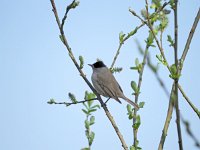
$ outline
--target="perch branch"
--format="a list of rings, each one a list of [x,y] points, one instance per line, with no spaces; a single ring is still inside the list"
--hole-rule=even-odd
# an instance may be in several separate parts
[[[116,134],[117,134],[119,139],[120,139],[122,146],[125,150],[128,150],[128,147],[122,135],[117,126],[117,125],[114,120],[107,107],[104,103],[100,96],[93,87],[89,81],[86,77],[81,69],[78,64],[75,58],[69,45],[65,36],[63,28],[61,26],[57,11],[56,6],[54,0],[50,0],[53,10],[56,20],[57,23],[61,34],[61,36],[63,43],[66,47],[69,53],[69,55],[73,62],[79,72],[81,76],[93,92],[97,97],[97,98],[101,104],[101,105],[103,108],[106,114],[106,115],[110,121],[112,125],[115,130]],[[67,17],[67,13],[70,11],[67,11],[66,15]],[[64,20],[65,22],[65,19]]]

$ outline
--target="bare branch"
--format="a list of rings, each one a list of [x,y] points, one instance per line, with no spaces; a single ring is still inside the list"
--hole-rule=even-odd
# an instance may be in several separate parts
[[[200,143],[197,138],[196,138],[192,132],[190,127],[190,123],[187,121],[182,118],[184,117],[181,117],[181,119],[185,126],[186,130],[186,131],[191,138],[192,138],[195,143],[195,146],[199,148],[200,150]]]
[[[180,85],[178,85],[179,90],[182,94],[182,95],[191,107],[198,116],[200,120],[200,111],[194,106],[196,105],[193,105],[189,98],[189,96],[188,98],[184,91]]]
[[[185,59],[190,46],[191,41],[192,39],[197,26],[200,18],[200,7],[199,9],[196,16],[192,27],[189,34],[185,47],[181,57],[181,60],[183,60],[183,63]]]
[[[163,150],[164,143],[166,138],[169,126],[172,116],[174,104],[174,85],[173,83],[170,97],[169,104],[167,114],[163,130],[162,129],[162,134],[161,136],[159,145],[158,150]]]

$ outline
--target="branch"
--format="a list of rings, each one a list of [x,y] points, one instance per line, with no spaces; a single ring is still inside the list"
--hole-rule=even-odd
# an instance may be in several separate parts
[[[70,9],[73,9],[79,5],[79,2],[75,0],[73,0],[71,4],[67,6],[65,14],[62,20],[61,29],[62,30],[63,30],[64,24],[67,17],[67,15]]]
[[[154,74],[157,80],[164,91],[167,97],[170,97],[170,94],[166,86],[160,76],[159,76],[157,67],[153,64],[152,64],[150,56],[150,53],[148,53],[147,58],[147,64],[150,69]],[[144,51],[141,46],[139,42],[136,40],[136,43],[138,47],[140,53],[144,56]]]
[[[93,99],[86,100],[71,102],[73,103],[63,102],[55,102],[55,101],[51,99],[51,100],[46,103],[50,104],[59,104],[63,105],[61,104],[68,106],[75,104],[77,104],[84,103],[88,101],[99,100],[97,98],[93,98]]]
[[[190,45],[192,39],[197,26],[200,18],[200,7],[199,9],[196,16],[192,27],[189,34],[185,47],[181,57],[181,60],[184,62],[185,59],[189,49]]]
[[[147,21],[143,19],[132,10],[129,9],[130,12],[139,19],[142,23],[146,24],[148,28],[149,28],[152,33],[158,47],[163,58],[166,63],[166,65],[169,71],[170,71],[170,68],[166,58],[165,55],[164,51],[159,42],[155,34],[152,26],[150,22],[150,19],[152,18],[150,18],[149,14],[147,4],[146,6],[147,14],[148,17],[149,16],[148,18],[147,16],[147,20]],[[148,4],[146,0],[144,1]],[[169,3],[168,1],[167,5]],[[163,6],[162,8],[164,8]]]
[[[129,39],[131,36],[129,36],[129,34],[124,38],[123,42],[120,43],[118,47],[117,51],[115,55],[110,68],[113,68],[118,56],[120,52],[120,50],[125,41]],[[161,7],[155,12],[150,16],[149,15],[149,19],[153,18],[153,16],[157,14],[163,10],[169,3],[170,5],[170,2],[165,2],[162,7]],[[137,31],[138,30],[145,25],[145,24],[142,19],[142,18],[139,17],[133,10],[129,9],[130,12],[134,15],[135,15],[141,19],[141,21],[143,22],[132,31],[136,30]]]
[[[189,122],[183,119],[183,117],[181,117],[181,119],[185,126],[186,130],[186,131],[191,138],[192,138],[195,143],[195,146],[199,148],[200,148],[200,142],[198,140],[194,135],[191,130]]]
[[[147,60],[147,64],[150,69],[154,74],[157,80],[160,84],[161,88],[163,89],[167,97],[170,97],[169,92],[166,87],[163,81],[159,75],[157,69],[154,68],[156,67],[152,64],[150,56],[150,53],[148,53]],[[184,120],[182,116],[181,119],[181,120],[184,125],[186,129],[186,131],[188,134],[193,140],[194,141],[196,146],[199,147],[200,147],[200,143],[199,142],[195,136],[192,132],[190,128],[190,126],[188,122],[189,121]],[[191,106],[195,112],[196,112],[199,117],[200,117],[200,112],[198,110],[192,103],[186,95],[180,85],[179,84],[179,89],[183,96]],[[163,130],[163,132],[166,131],[164,132],[166,133],[162,133],[162,137],[161,135],[163,141],[161,142],[164,142],[166,136],[163,136],[168,134],[167,133],[166,128],[167,130],[167,125],[164,125],[166,126]],[[144,52],[139,42],[137,41],[136,42],[137,46],[138,46],[139,51],[143,56],[144,54]],[[166,120],[166,124],[169,124],[168,120],[167,122]],[[169,110],[169,106],[168,108],[168,112],[170,112]],[[161,144],[160,146],[160,150],[163,146],[161,148]],[[170,118],[169,116],[171,115],[169,115],[168,118]]]
[[[180,85],[178,85],[179,90],[182,94],[182,95],[191,107],[198,116],[200,120],[200,112],[192,103],[189,98],[188,96],[187,98],[187,96]]]
[[[120,42],[120,43],[118,47],[117,51],[112,62],[110,69],[112,69],[113,68],[116,61],[118,57],[118,56],[120,53],[121,48],[125,41],[127,40],[137,32],[137,30],[139,30],[142,26],[146,25],[143,23],[138,26],[132,31],[128,34],[127,35],[123,40],[123,42]],[[129,34],[132,32],[134,32],[134,34]]]
[[[63,44],[65,45],[69,53],[69,55],[73,62],[79,72],[81,76],[93,92],[97,97],[97,98],[101,104],[101,105],[103,108],[106,114],[106,115],[110,121],[112,125],[115,130],[116,134],[117,134],[119,139],[120,139],[122,146],[125,150],[128,150],[128,146],[127,146],[125,141],[114,120],[107,107],[104,103],[100,96],[96,91],[92,85],[86,77],[79,66],[76,60],[68,43],[66,38],[62,27],[61,26],[57,11],[56,6],[54,0],[50,0],[53,10],[56,20],[57,23],[60,31]],[[65,19],[63,19],[64,21],[65,23]],[[68,14],[68,11],[67,12]]]
[[[141,70],[139,74],[138,84],[137,87],[138,91],[139,92],[135,93],[135,102],[137,105],[138,101],[140,92],[141,85],[142,83],[142,79],[145,65],[146,65],[146,58],[147,60],[149,46],[147,44],[146,47],[144,54],[142,65]],[[135,148],[137,149],[137,140],[138,142],[137,137],[137,132],[138,130],[134,128],[133,129],[134,139],[134,143],[133,143]],[[134,116],[138,115],[137,114],[137,110],[135,108],[134,110]],[[135,121],[133,118],[133,125]]]
[[[162,134],[161,136],[159,145],[158,150],[163,150],[164,143],[166,138],[169,126],[172,116],[174,104],[174,95],[173,97],[174,91],[174,85],[173,83],[170,97],[169,104],[167,114],[163,130],[162,129]]]

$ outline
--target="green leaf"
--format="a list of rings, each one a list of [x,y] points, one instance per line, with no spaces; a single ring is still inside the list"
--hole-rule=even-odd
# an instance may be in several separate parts
[[[55,100],[53,99],[51,99],[46,103],[51,104],[55,104]]]
[[[127,109],[128,113],[127,114],[130,121],[132,119],[135,118],[135,116],[133,112],[134,108],[132,108],[130,104],[127,104]]]
[[[92,131],[90,134],[89,142],[89,146],[91,146],[93,142],[95,135],[94,131],[93,133]]]
[[[170,0],[170,5],[172,9],[175,9],[175,1],[174,0]]]
[[[92,106],[91,109],[97,108],[100,109],[100,105],[97,104],[97,105]]]
[[[153,46],[154,36],[152,33],[152,32],[149,32],[149,35],[146,41],[145,41],[148,47],[152,46],[153,48],[154,44]],[[159,32],[156,30],[155,29],[154,34],[158,34],[155,32]]]
[[[170,66],[170,71],[172,75],[176,75],[177,73],[177,69],[175,64],[174,64]]]
[[[128,34],[128,38],[132,36],[137,32],[138,28],[137,27],[129,33]]]
[[[135,60],[135,64],[138,68],[139,63],[139,59],[137,57]]]
[[[71,10],[71,8],[74,9],[78,6],[80,2],[75,0],[74,0],[72,4],[68,7],[70,7]]]
[[[85,133],[86,136],[89,140],[89,130],[87,129],[86,128]]]
[[[139,127],[141,123],[140,119],[140,115],[137,115],[136,118],[135,122],[133,126],[133,127],[136,131]]]
[[[146,9],[142,9],[141,12],[142,17],[146,20],[147,18],[147,13]]]
[[[128,113],[132,113],[132,108],[130,104],[127,104],[127,109]]]
[[[146,102],[140,102],[139,104],[139,108],[143,108],[145,103]]]
[[[89,113],[87,110],[83,109],[82,110],[87,116]]]
[[[137,85],[135,81],[131,81],[131,86],[135,93],[138,93],[138,89]]]
[[[162,55],[156,55],[156,57],[161,63],[162,61]]]
[[[167,35],[167,41],[171,44],[168,46],[174,46],[174,39],[173,41],[170,35]]]
[[[179,61],[179,69],[182,70],[183,65],[184,61],[185,60],[181,59]]]
[[[91,109],[87,112],[92,113],[90,112],[94,112],[98,109]]]
[[[113,73],[116,73],[119,72],[117,73],[121,72],[123,68],[121,67],[115,67],[111,69],[112,74]]]
[[[119,33],[119,38],[120,44],[123,44],[125,35],[122,31]]]
[[[96,117],[92,116],[90,118],[90,125],[93,125],[95,122],[95,118]]]
[[[161,54],[160,55],[156,55],[156,57],[163,65],[167,66],[167,62],[166,62]]]
[[[178,79],[181,75],[180,73],[179,75],[175,64],[174,64],[170,66],[170,73],[172,73],[168,76],[173,79]]]
[[[164,14],[163,14],[160,20],[161,20],[160,25],[159,25],[161,30],[163,31],[168,25],[169,21],[166,15]]]
[[[134,146],[130,146],[130,150],[136,150]]]
[[[82,56],[79,56],[80,65],[80,69],[82,69],[84,65],[84,60]]]
[[[69,92],[68,95],[70,99],[73,103],[77,103],[77,101],[74,94],[73,94]]]
[[[90,148],[89,148],[85,147],[87,148],[83,148],[80,150],[90,150]]]
[[[134,118],[134,114],[133,113],[129,113],[128,115],[128,119],[131,120]]]
[[[161,0],[152,0],[152,1],[156,6],[156,8],[160,8],[161,6]]]
[[[93,99],[97,96],[93,93],[89,93],[88,91],[85,91],[85,98],[83,99],[87,100],[91,100],[89,101],[87,101],[87,102],[89,109],[92,104],[93,102],[94,101],[90,99]]]
[[[130,67],[130,69],[134,70],[138,70],[139,67]]]
[[[85,128],[88,129],[89,129],[90,125],[90,122],[87,120],[85,120]]]

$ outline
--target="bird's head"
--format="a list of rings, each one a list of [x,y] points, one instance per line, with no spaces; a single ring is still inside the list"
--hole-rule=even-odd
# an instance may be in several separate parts
[[[87,64],[93,68],[91,69],[94,69],[106,67],[106,65],[102,62],[104,61],[98,61],[93,64]]]

